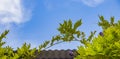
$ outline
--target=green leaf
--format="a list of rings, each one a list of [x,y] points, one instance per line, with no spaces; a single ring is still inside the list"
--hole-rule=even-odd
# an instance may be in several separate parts
[[[114,17],[110,17],[112,18],[109,20],[111,20],[110,24],[113,25],[114,25]]]
[[[92,32],[91,33],[87,40],[88,41],[90,42],[94,36],[96,32],[96,31]]]
[[[74,24],[74,28],[75,30],[82,24],[81,19],[79,20]]]
[[[77,36],[79,38],[81,34],[80,31],[76,31],[75,33]]]
[[[68,24],[69,29],[72,29],[72,23],[71,19],[69,19]]]
[[[45,41],[44,43],[39,46],[39,50],[40,50],[46,47],[50,42],[51,41]]]

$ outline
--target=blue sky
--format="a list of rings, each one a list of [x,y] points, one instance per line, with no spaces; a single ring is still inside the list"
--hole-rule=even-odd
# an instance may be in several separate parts
[[[81,27],[79,27],[79,30],[84,31],[86,34],[88,36],[90,32],[96,30],[98,34],[98,32],[102,31],[101,29],[97,24],[99,20],[98,15],[102,15],[107,19],[108,19],[112,16],[115,16],[116,21],[120,19],[120,11],[119,13],[120,7],[120,1],[118,0],[4,0],[0,0],[0,29],[1,32],[6,29],[9,29],[10,31],[10,32],[7,36],[7,40],[4,40],[8,43],[5,45],[9,45],[13,47],[13,48],[20,47],[24,42],[31,43],[32,48],[33,47],[37,47],[46,40],[50,40],[54,35],[58,34],[57,27],[58,29],[59,23],[61,23],[65,20],[72,19],[73,23],[74,22],[82,18],[82,21],[83,23]],[[77,49],[77,46],[80,46],[80,43],[78,42],[72,42],[68,43],[62,43],[58,45],[52,47],[49,49]]]

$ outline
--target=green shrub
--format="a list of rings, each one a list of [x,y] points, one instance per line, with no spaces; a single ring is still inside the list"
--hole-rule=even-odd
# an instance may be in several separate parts
[[[109,23],[106,19],[105,21],[103,16],[100,16],[100,20],[102,21],[97,24],[102,27],[103,31],[102,33],[103,33],[102,37],[101,35],[99,35],[95,37],[93,37],[89,42],[86,38],[85,41],[86,42],[82,43],[83,45],[78,47],[77,53],[78,51],[79,55],[75,58],[73,59],[120,59],[120,21],[119,21],[116,23],[114,23],[114,17],[111,17],[111,21]]]
[[[37,55],[40,53],[41,49],[46,47],[48,43],[45,43],[49,41],[46,41],[42,44],[41,44],[39,49],[33,48],[34,49],[30,49],[31,45],[26,43],[23,44],[22,47],[18,48],[17,49],[16,51],[12,50],[14,49],[9,46],[4,46],[3,48],[3,45],[7,42],[3,42],[3,40],[1,39],[6,38],[7,33],[8,35],[9,30],[7,30],[3,32],[0,36],[0,59],[35,59]],[[35,54],[37,50],[38,54],[36,54]]]

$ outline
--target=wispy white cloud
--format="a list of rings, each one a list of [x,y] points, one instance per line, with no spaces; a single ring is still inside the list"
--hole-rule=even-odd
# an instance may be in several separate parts
[[[104,2],[104,0],[81,0],[84,4],[91,7],[95,7]]]
[[[28,19],[30,15],[28,13],[30,12],[26,12],[26,11],[23,6],[22,4],[22,0],[0,0],[0,24],[8,24],[12,23],[19,24],[27,21],[28,20],[27,17]],[[29,16],[24,16],[27,14]]]
[[[11,30],[10,31],[10,32],[7,36],[8,39],[4,41],[6,41],[6,45],[13,46],[11,47],[15,48],[19,46],[24,42],[18,39],[20,39],[17,34],[16,29],[19,28],[14,26],[18,25],[22,25],[20,24],[23,23],[29,20],[30,20],[31,14],[31,10],[29,9],[28,11],[27,7],[26,9],[23,3],[23,0],[0,0],[0,33],[7,29]]]

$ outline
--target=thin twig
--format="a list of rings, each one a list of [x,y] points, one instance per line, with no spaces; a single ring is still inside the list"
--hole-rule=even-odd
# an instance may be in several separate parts
[[[44,49],[44,50],[49,48],[53,46],[61,43],[65,41],[59,41],[61,42],[54,43],[54,44],[49,46],[45,48]]]
[[[42,50],[45,50],[53,46],[64,42],[65,41],[59,41],[61,42],[54,43],[54,44],[47,47]],[[71,40],[73,41],[77,41],[80,42],[80,39],[79,41],[76,37],[75,40]]]

